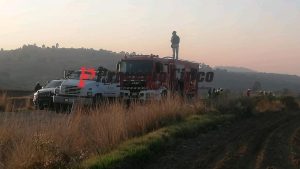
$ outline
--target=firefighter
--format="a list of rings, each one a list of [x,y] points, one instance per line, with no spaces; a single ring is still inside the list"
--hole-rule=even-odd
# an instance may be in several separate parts
[[[209,88],[208,93],[208,97],[211,98],[212,92],[212,88]]]
[[[250,97],[251,93],[251,89],[248,89],[247,92],[247,97]]]
[[[216,97],[216,90],[217,89],[213,88],[212,93],[213,98]]]
[[[173,59],[174,59],[178,60],[178,56],[179,48],[180,39],[176,32],[177,31],[173,31],[171,39],[171,47],[173,51]]]
[[[34,88],[34,92],[36,92],[41,89],[42,89],[42,87],[39,82],[37,82]]]

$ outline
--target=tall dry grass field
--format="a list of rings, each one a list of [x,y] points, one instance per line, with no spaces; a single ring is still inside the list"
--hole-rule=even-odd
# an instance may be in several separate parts
[[[2,111],[6,112],[10,112],[23,111],[33,110],[33,106],[32,99],[30,96],[14,97],[10,97],[6,92],[1,92],[0,95],[0,112]]]
[[[284,105],[279,101],[281,100],[270,100],[266,98],[261,98],[256,105],[255,110],[258,112],[278,112],[283,110],[284,109]]]
[[[37,168],[41,169],[60,168],[72,168],[82,160],[88,157],[101,154],[110,150],[122,142],[132,137],[141,135],[170,123],[175,122],[190,114],[193,114],[202,109],[202,103],[196,102],[189,104],[177,97],[162,102],[153,102],[145,104],[134,104],[128,110],[123,105],[118,103],[102,105],[94,109],[86,110],[86,108],[78,107],[74,108],[72,114],[58,114],[51,112],[13,113],[2,113],[0,116],[0,168],[11,169],[22,169]]]
[[[0,111],[4,111],[7,103],[7,98],[8,100],[7,94],[3,92],[1,92],[0,95]]]

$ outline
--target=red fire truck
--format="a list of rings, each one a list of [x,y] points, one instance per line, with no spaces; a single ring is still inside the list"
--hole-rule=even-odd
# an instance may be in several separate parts
[[[151,55],[141,55],[137,56],[128,56],[121,60],[118,64],[118,70],[120,77],[120,86],[121,88],[120,95],[123,99],[128,100],[132,99],[141,100],[157,99],[158,100],[165,96],[169,93],[173,93],[177,92],[182,95],[192,97],[197,95],[198,85],[198,80],[197,76],[199,69],[199,64],[187,61],[181,60],[175,60],[169,57],[161,58],[157,56]]]

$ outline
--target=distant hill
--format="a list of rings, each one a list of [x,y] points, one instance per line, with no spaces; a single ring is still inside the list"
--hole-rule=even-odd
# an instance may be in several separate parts
[[[218,66],[213,69],[215,73],[215,77],[213,82],[209,84],[201,84],[204,86],[211,86],[216,88],[220,88],[229,89],[233,91],[237,91],[241,92],[248,89],[252,89],[255,82],[259,82],[261,85],[261,90],[278,91],[289,90],[293,92],[296,92],[300,94],[300,77],[295,75],[280,74],[272,73],[265,73],[259,72],[246,68],[242,67],[226,66]]]
[[[228,66],[216,66],[215,69],[221,69],[226,70],[230,72],[245,72],[243,73],[248,72],[258,72],[256,71],[248,68],[242,67]]]
[[[224,70],[217,69],[219,70],[214,70],[215,74],[215,76],[214,81],[210,84],[206,84],[217,88],[221,88],[228,89],[235,91],[244,91],[249,88],[251,89],[253,86],[255,82],[259,82],[261,85],[261,90],[280,91],[282,91],[288,89],[294,92],[296,92],[300,94],[300,77],[295,75],[276,74],[272,73],[249,72],[231,72]]]
[[[65,48],[58,48],[54,47],[50,48],[41,48],[34,45],[30,45],[14,50],[4,51],[0,51],[0,89],[9,89],[32,90],[34,85],[38,81],[45,83],[46,81],[63,77],[63,71],[67,69],[79,69],[83,66],[90,67],[97,67],[100,65],[110,69],[114,70],[117,62],[123,57],[125,53],[118,53],[110,51],[104,50],[99,50],[80,48],[81,49]]]
[[[81,48],[77,49],[73,48],[59,48],[55,47],[49,48],[46,47],[42,48],[31,44],[15,50],[4,51],[0,50],[0,89],[32,90],[36,82],[39,81],[43,84],[49,80],[61,78],[63,77],[63,71],[67,69],[78,69],[83,66],[90,67],[94,67],[103,66],[114,71],[117,62],[125,55],[125,52],[118,53],[102,49],[98,50]],[[289,89],[293,91],[300,92],[300,77],[291,75],[264,73],[260,73],[246,68],[234,67],[217,67],[217,69],[213,69],[202,62],[201,68],[215,71],[215,78],[213,82],[208,84],[200,84],[203,86],[207,85],[218,88],[219,87],[236,91],[243,91],[248,88],[252,88],[253,84],[257,81],[261,84],[262,89],[267,90],[278,90]]]

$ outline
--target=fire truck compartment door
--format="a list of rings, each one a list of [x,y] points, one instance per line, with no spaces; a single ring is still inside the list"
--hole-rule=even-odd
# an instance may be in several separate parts
[[[108,84],[104,84],[105,91],[104,94],[106,97],[116,97],[118,96],[120,91],[119,84],[117,83],[106,83]]]

